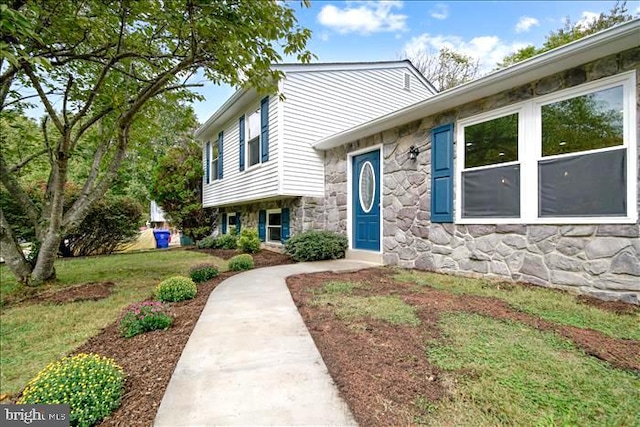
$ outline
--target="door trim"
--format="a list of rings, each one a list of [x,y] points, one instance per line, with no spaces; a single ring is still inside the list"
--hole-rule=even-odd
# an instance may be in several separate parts
[[[366,252],[382,254],[384,250],[383,231],[384,222],[383,211],[383,197],[384,177],[383,173],[384,167],[383,144],[378,144],[347,153],[347,224],[348,250],[364,251],[363,249],[354,249],[353,234],[353,204],[354,200],[353,187],[353,181],[354,177],[353,170],[353,157],[363,154],[378,151],[380,157],[379,166],[380,188],[378,189],[380,197],[379,209],[380,225],[380,249],[376,251],[367,250]]]

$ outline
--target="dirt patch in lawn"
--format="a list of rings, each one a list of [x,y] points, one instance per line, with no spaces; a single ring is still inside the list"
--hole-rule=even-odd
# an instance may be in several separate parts
[[[49,293],[49,292],[37,295],[22,302],[35,303],[47,303],[60,304],[74,302],[94,300],[99,300],[110,296],[115,286],[114,282],[92,282],[66,288]]]
[[[439,338],[438,322],[441,313],[458,311],[481,314],[493,318],[520,322],[540,330],[553,331],[569,339],[586,352],[615,366],[640,372],[640,341],[611,338],[597,331],[556,324],[516,310],[498,298],[454,294],[425,287],[416,290],[416,284],[395,281],[390,270],[377,268],[348,273],[316,273],[288,277],[287,282],[293,297],[333,378],[353,412],[357,422],[363,426],[413,424],[429,413],[430,406],[449,393],[452,379],[427,362],[425,355],[425,342]],[[336,318],[332,307],[311,304],[314,290],[321,288],[328,281],[344,281],[366,283],[364,287],[355,287],[352,294],[356,296],[395,295],[415,307],[422,324],[420,328],[392,326],[378,321],[348,322]]]
[[[139,335],[129,339],[120,337],[117,330],[118,324],[114,322],[77,349],[74,353],[96,353],[113,358],[123,367],[126,375],[126,384],[121,406],[99,425],[138,426],[148,426],[152,424],[171,376],[189,337],[211,293],[221,281],[237,273],[226,272],[209,281],[198,285],[198,295],[192,300],[171,304],[169,310],[174,319],[173,325],[165,331],[155,331]],[[281,257],[272,257],[271,252],[264,255],[262,250],[256,258],[269,265],[278,265],[288,260]]]
[[[578,295],[576,298],[579,303],[585,304],[604,310],[612,312],[616,314],[632,314],[636,313],[640,311],[640,307],[632,304],[621,301],[607,301],[596,298],[591,296],[585,295]]]
[[[275,265],[281,265],[294,263],[290,256],[273,251],[267,250],[262,250],[259,252],[252,255],[255,264],[255,268],[258,268]],[[234,256],[243,253],[237,250],[217,249],[189,249],[191,250],[211,255],[222,259],[227,260]]]

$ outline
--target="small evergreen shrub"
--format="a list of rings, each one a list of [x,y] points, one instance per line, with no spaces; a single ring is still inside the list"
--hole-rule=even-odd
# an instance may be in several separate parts
[[[228,265],[229,270],[234,271],[243,271],[248,270],[254,268],[254,261],[251,255],[247,254],[241,254],[233,257],[229,260]]]
[[[219,247],[218,242],[216,238],[212,236],[208,236],[197,242],[196,246],[200,249],[214,249]]]
[[[194,298],[197,293],[197,286],[192,279],[182,276],[174,276],[162,281],[156,288],[156,297],[163,302],[177,302]]]
[[[215,266],[208,264],[201,264],[203,265],[198,265],[191,268],[190,272],[190,276],[192,280],[196,283],[200,283],[205,282],[217,276],[218,275],[218,271]]]
[[[238,249],[246,253],[255,253],[259,251],[261,243],[256,229],[243,229],[240,234],[237,244]]]
[[[136,303],[129,306],[120,322],[119,331],[122,337],[129,338],[145,332],[160,329],[167,329],[171,324],[173,319],[166,313],[166,310],[162,303],[153,301],[147,301],[140,303]]]
[[[229,234],[224,234],[218,237],[217,240],[218,247],[222,249],[236,249],[237,247],[237,237],[235,234],[227,233]]]
[[[75,426],[92,426],[113,412],[120,404],[124,388],[124,376],[123,369],[112,359],[93,354],[84,353],[64,358],[50,364],[41,371],[26,386],[17,404],[68,404],[70,408],[70,425]]]
[[[347,237],[341,234],[327,231],[320,231],[312,230],[292,236],[284,243],[285,253],[289,254],[295,261],[312,261],[344,258],[348,243]]]

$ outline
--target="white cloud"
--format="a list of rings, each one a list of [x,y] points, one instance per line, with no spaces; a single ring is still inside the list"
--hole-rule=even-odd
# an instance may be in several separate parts
[[[320,33],[319,37],[321,41],[325,41],[325,42],[329,40],[329,33],[325,31],[324,31]]]
[[[442,20],[446,19],[449,15],[449,8],[446,4],[442,3],[438,3],[431,9],[430,13],[431,17],[432,17],[436,19]]]
[[[581,17],[581,18],[575,25],[579,27],[584,28],[586,27],[594,21],[601,15],[598,13],[587,11],[583,11]]]
[[[406,24],[407,16],[393,12],[393,8],[402,9],[402,1],[393,0],[395,1],[359,2],[349,2],[343,7],[337,7],[331,4],[324,6],[319,13],[317,18],[321,25],[328,27],[342,34],[350,33],[369,34],[380,32],[393,32],[406,30]]]
[[[521,48],[525,47],[529,43],[511,42],[502,41],[498,36],[485,36],[475,37],[469,40],[465,40],[459,36],[449,35],[432,35],[425,33],[421,35],[413,38],[405,44],[404,51],[410,57],[419,51],[423,51],[436,56],[442,48],[447,48],[459,53],[475,58],[479,60],[480,72],[484,74],[494,69],[498,63],[502,61],[506,55],[510,54]]]
[[[526,16],[522,16],[518,22],[515,27],[515,32],[518,33],[526,32],[530,30],[532,26],[539,26],[539,21],[535,18]]]

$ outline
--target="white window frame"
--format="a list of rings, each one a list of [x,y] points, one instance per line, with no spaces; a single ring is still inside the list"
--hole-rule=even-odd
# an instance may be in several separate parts
[[[282,209],[278,208],[279,209],[272,209],[266,210],[265,227],[265,242],[275,244],[282,244],[282,240],[271,240],[270,237],[269,228],[272,227],[272,228],[279,227],[281,231],[281,238],[282,236]],[[281,216],[280,225],[269,225],[269,214],[273,214],[278,212]]]
[[[236,228],[236,213],[227,213],[227,217],[226,221],[227,221],[226,227],[227,233],[225,234],[231,234],[231,227]],[[233,223],[231,220],[233,217]]]
[[[455,222],[462,224],[623,224],[629,223],[634,224],[638,221],[637,195],[638,188],[637,175],[636,81],[635,70],[538,97],[503,108],[480,114],[457,122],[456,141],[455,180]],[[627,149],[627,212],[625,216],[613,217],[538,217],[538,165],[539,161],[623,149]],[[542,123],[541,112],[542,106],[552,103],[617,86],[623,86],[623,144],[618,146],[542,157]],[[462,171],[477,170],[508,165],[520,163],[520,218],[462,218]],[[515,113],[519,113],[518,148],[518,161],[465,169],[464,165],[465,155],[464,127],[472,125]]]
[[[217,140],[210,144],[210,151],[211,149],[210,157],[211,159],[209,167],[210,178],[210,182],[217,181],[219,176],[218,165],[219,155],[218,142]],[[218,150],[218,154],[214,157],[214,152]],[[216,173],[214,173],[214,164],[216,165],[215,170],[216,168]]]
[[[258,167],[262,164],[262,154],[261,131],[261,105],[255,110],[252,109],[246,116],[245,125],[245,171]],[[257,139],[258,143],[258,162],[253,165],[250,165],[250,152],[249,143]],[[249,118],[254,114],[257,115],[259,124],[258,129],[258,134],[256,137],[250,138],[250,122]]]

